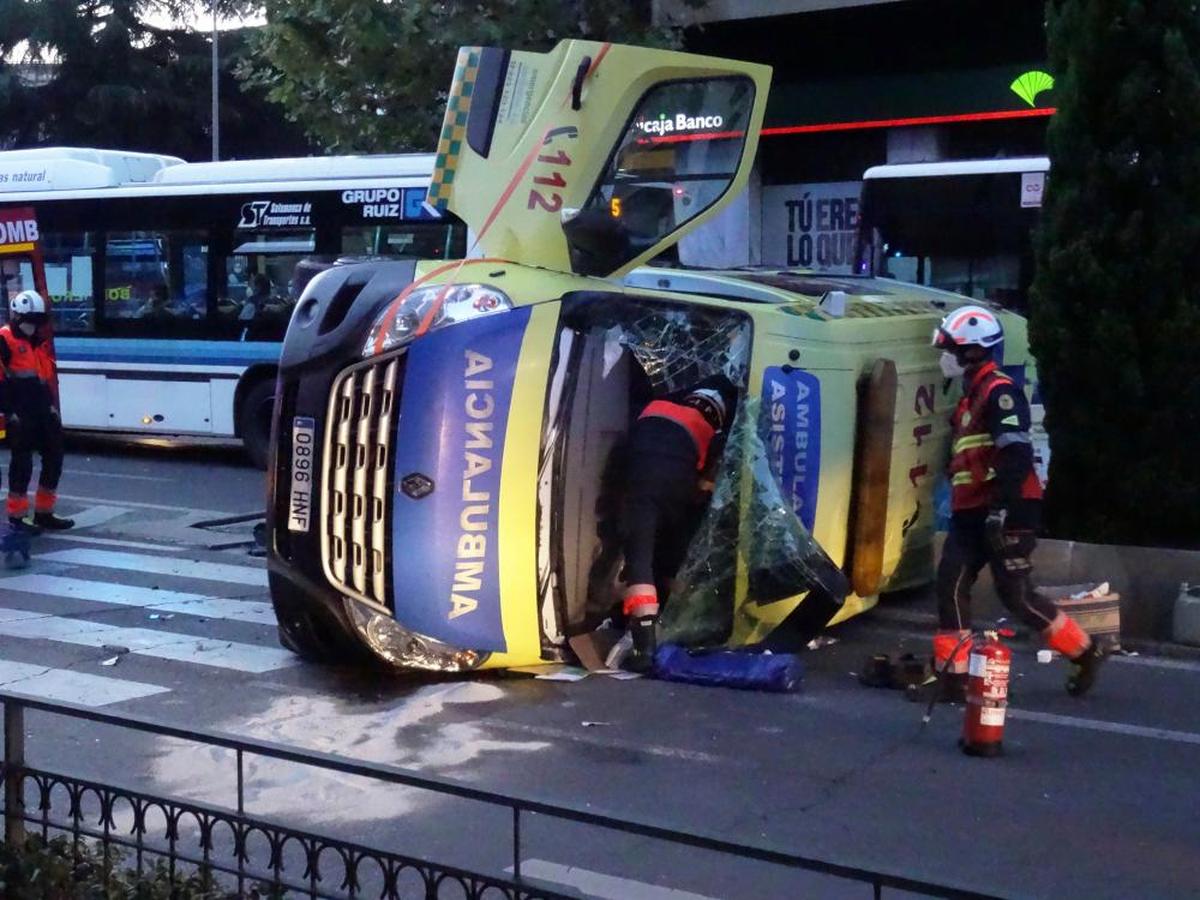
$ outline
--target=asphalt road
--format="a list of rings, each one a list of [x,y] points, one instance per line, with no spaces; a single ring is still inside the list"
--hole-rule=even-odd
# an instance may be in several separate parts
[[[1142,656],[1113,658],[1094,694],[1078,701],[1064,695],[1062,664],[1038,665],[1031,646],[1017,645],[1012,707],[1002,760],[970,760],[956,749],[962,709],[940,706],[928,727],[898,693],[861,688],[852,674],[874,650],[925,652],[925,602],[910,599],[834,631],[839,643],[803,654],[808,673],[801,693],[782,696],[594,676],[573,684],[514,675],[443,681],[317,668],[300,663],[276,645],[262,563],[240,549],[212,550],[248,538],[249,523],[198,529],[196,523],[261,510],[262,477],[228,447],[176,449],[74,441],[61,488],[61,508],[84,523],[75,533],[40,538],[30,569],[0,572],[0,689],[51,697],[390,764],[521,796],[1007,896],[1190,897],[1200,894],[1200,823],[1196,775],[1200,758],[1200,663]],[[471,804],[249,758],[246,802],[249,813],[453,863],[500,871],[511,864],[506,815]],[[870,889],[816,876],[803,877],[534,818],[522,830],[525,873],[593,897],[669,900],[787,896],[870,897]],[[29,713],[29,760],[36,765],[229,806],[236,792],[230,755],[172,740],[144,738]]]

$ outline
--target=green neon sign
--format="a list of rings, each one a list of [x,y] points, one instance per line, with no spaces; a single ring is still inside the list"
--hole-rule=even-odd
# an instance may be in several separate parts
[[[1031,107],[1036,106],[1036,99],[1041,93],[1054,87],[1054,78],[1048,73],[1034,69],[1021,75],[1011,83],[1010,88],[1015,93]]]

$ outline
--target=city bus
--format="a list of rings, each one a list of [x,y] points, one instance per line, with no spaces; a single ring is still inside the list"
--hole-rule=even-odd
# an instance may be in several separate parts
[[[954,161],[875,166],[865,171],[861,193],[857,263],[858,271],[928,286],[995,303],[1023,314],[1028,314],[1028,296],[1033,277],[1032,232],[1038,221],[1050,161],[1044,157]]]
[[[254,462],[265,466],[271,409],[282,338],[295,301],[310,278],[342,256],[438,259],[464,255],[467,229],[452,216],[435,211],[425,203],[433,155],[393,155],[187,163],[175,157],[107,150],[49,148],[0,152],[0,218],[25,209],[38,226],[37,249],[44,263],[44,288],[51,302],[59,365],[63,421],[67,428],[125,433],[240,438]],[[7,263],[15,283],[34,277],[32,264]]]

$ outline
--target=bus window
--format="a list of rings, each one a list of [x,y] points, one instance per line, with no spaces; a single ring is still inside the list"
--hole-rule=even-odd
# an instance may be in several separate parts
[[[234,248],[233,253],[225,261],[225,285],[218,303],[219,332],[222,338],[246,341],[281,341],[295,303],[299,296],[297,272],[298,266],[315,248],[315,232],[311,229],[252,235]]]
[[[859,268],[880,276],[930,286],[997,303],[1021,313],[1027,312],[1027,295],[1033,272],[1031,235],[1039,210],[1021,206],[1021,172],[1003,172],[868,179],[864,181],[860,218]]]
[[[207,311],[207,269],[208,247],[206,234],[196,231],[108,232],[105,255],[106,280],[104,306],[105,317],[117,331],[165,337],[195,336],[202,330]]]
[[[7,308],[7,302],[28,286],[32,287],[32,280],[29,276],[33,273],[30,267],[28,276],[24,270],[29,265],[16,256],[7,258],[0,258],[0,275],[3,279],[3,291],[4,309],[0,311],[0,317],[6,316]]]
[[[422,259],[436,259],[455,258],[463,255],[463,250],[457,249],[464,229],[460,224],[448,227],[440,224],[432,227],[428,224],[382,225],[356,225],[344,227],[342,234],[341,251],[344,256],[389,256]]]
[[[51,298],[55,332],[59,334],[87,334],[95,332],[96,316],[96,304],[94,274],[97,236],[95,232],[47,232],[40,235],[46,276],[47,291]]]

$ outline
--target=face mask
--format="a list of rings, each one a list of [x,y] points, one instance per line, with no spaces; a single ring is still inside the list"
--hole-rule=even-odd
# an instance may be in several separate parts
[[[947,379],[955,378],[963,375],[965,371],[964,367],[960,363],[956,355],[945,350],[941,355],[939,360],[941,371]]]
[[[18,329],[27,336],[31,336],[36,332],[37,327],[34,323],[28,322],[22,322],[18,325]]]

